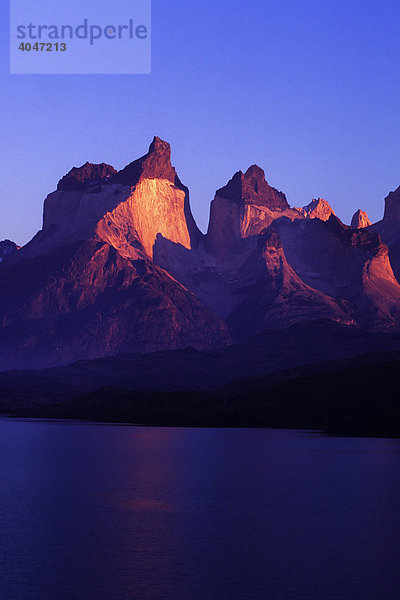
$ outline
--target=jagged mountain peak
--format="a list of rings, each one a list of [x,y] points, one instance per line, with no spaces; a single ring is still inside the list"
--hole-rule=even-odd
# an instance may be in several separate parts
[[[329,203],[324,199],[320,197],[316,199],[313,199],[309,204],[301,208],[297,209],[306,219],[313,219],[317,218],[323,221],[327,221],[334,212]]]
[[[367,227],[371,225],[371,222],[366,212],[360,209],[355,212],[355,213],[352,218],[351,223],[351,228],[356,229],[361,229]]]
[[[250,204],[260,206],[265,206],[270,209],[275,209],[282,210],[289,207],[285,194],[272,187],[267,183],[264,170],[257,165],[253,165],[248,168],[246,172],[238,171],[226,185],[217,191],[216,195],[220,197],[239,204]]]
[[[167,154],[170,159],[171,153],[171,147],[169,143],[164,140],[163,140],[157,136],[154,136],[153,140],[150,145],[149,148],[149,153],[163,153]]]
[[[202,235],[195,222],[191,213],[188,189],[181,183],[171,162],[171,148],[167,142],[156,137],[152,140],[147,154],[129,164],[119,172],[106,164],[94,165],[88,163],[72,170],[60,182],[57,190],[47,196],[44,204],[43,229],[24,250],[22,256],[51,252],[54,248],[80,240],[101,239],[116,248],[124,257],[135,258],[146,256],[153,258],[153,248],[158,235],[190,249],[201,241]]]
[[[209,253],[214,256],[221,256],[229,254],[233,245],[235,245],[237,240],[258,235],[263,229],[267,227],[276,219],[282,216],[286,216],[290,218],[301,218],[300,214],[296,209],[291,209],[287,201],[285,194],[270,186],[266,180],[264,170],[257,165],[251,165],[246,172],[238,171],[227,184],[216,192],[215,197],[211,204],[209,225],[206,240],[206,247]]]
[[[57,190],[69,191],[78,190],[83,190],[87,187],[96,183],[103,183],[117,173],[116,169],[110,165],[104,163],[96,164],[87,162],[80,167],[73,167],[59,182],[57,186]]]

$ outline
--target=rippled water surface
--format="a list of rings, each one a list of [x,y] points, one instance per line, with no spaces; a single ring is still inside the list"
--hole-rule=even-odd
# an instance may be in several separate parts
[[[400,444],[399,440],[332,438],[304,432],[263,430],[173,429],[1,420],[0,431],[0,599],[25,600],[215,600],[274,599],[297,600],[398,600],[400,585]]]

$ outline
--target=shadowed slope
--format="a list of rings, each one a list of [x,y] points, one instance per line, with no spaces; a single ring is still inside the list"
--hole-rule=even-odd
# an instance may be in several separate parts
[[[124,259],[112,246],[99,242],[89,241],[62,247],[57,253],[19,262],[11,268],[0,271],[0,304],[1,310],[0,349],[0,369],[64,364],[80,358],[92,358],[127,351],[151,351],[189,346],[204,348],[230,343],[227,327],[189,292],[158,267],[149,261]]]
[[[360,325],[369,329],[399,329],[400,321],[400,287],[394,276],[389,260],[387,247],[381,241],[378,235],[364,229],[354,230],[342,224],[338,218],[332,215],[327,222],[323,222],[318,219],[292,222],[288,219],[282,219],[274,223],[274,228],[279,232],[287,259],[300,278],[310,286],[332,296],[345,299],[352,307],[352,316]]]

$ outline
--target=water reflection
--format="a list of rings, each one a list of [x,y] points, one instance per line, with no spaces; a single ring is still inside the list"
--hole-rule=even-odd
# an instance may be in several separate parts
[[[400,583],[399,558],[400,445],[398,441],[331,438],[291,431],[136,428],[112,426],[1,421],[0,426],[0,505],[2,573],[0,597],[22,600],[83,599],[198,600],[302,598],[324,600],[370,598],[395,600]]]

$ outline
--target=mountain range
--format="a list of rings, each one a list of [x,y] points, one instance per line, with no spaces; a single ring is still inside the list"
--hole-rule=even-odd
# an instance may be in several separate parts
[[[43,227],[22,249],[8,239],[0,243],[0,413],[33,416],[77,417],[163,424],[200,424],[320,426],[327,430],[373,432],[375,420],[382,432],[400,433],[392,424],[398,413],[396,399],[389,389],[395,390],[400,346],[400,188],[386,196],[384,218],[373,225],[364,211],[356,210],[349,227],[341,222],[327,201],[318,197],[302,208],[291,207],[284,193],[268,184],[263,170],[257,164],[237,173],[217,191],[211,203],[208,230],[203,235],[192,216],[189,193],[172,165],[170,144],[155,137],[146,154],[119,171],[104,163],[71,168],[44,201]],[[385,388],[385,403],[379,399],[379,389]],[[374,372],[377,380],[373,386],[369,374]]]
[[[43,228],[21,249],[8,240],[0,243],[0,369],[38,368],[63,365],[80,359],[93,359],[128,352],[148,352],[192,347],[201,350],[228,346],[268,329],[281,329],[299,322],[326,319],[352,327],[384,332],[400,331],[400,188],[387,197],[383,220],[373,225],[361,209],[353,216],[351,228],[343,224],[326,201],[320,198],[301,208],[291,208],[284,194],[268,184],[263,170],[254,164],[245,172],[238,171],[227,184],[218,190],[211,204],[209,226],[205,235],[197,227],[190,208],[189,190],[183,185],[171,163],[170,145],[156,137],[145,155],[117,172],[111,165],[87,163],[65,175],[44,201]]]

